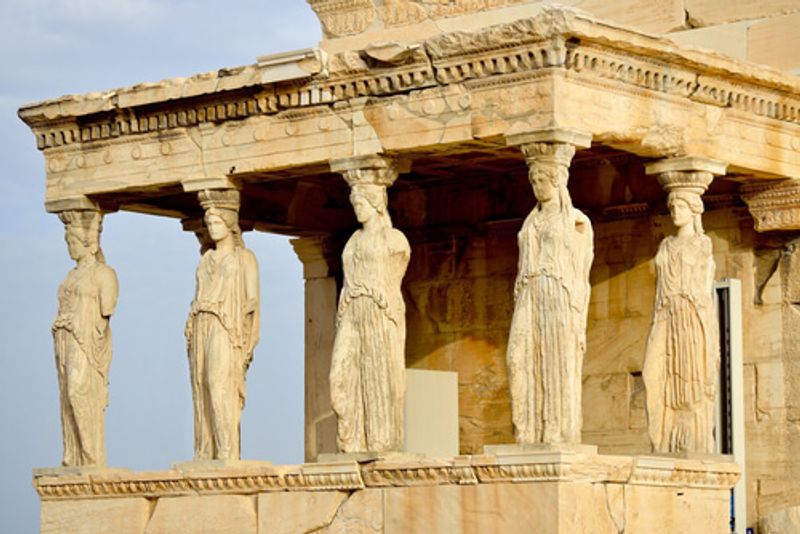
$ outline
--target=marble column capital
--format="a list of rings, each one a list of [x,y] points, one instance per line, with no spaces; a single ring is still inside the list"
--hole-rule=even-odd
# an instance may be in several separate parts
[[[547,128],[538,130],[512,133],[506,136],[506,145],[511,146],[518,146],[523,153],[529,168],[541,165],[556,165],[568,168],[576,150],[580,148],[588,148],[591,144],[591,135],[581,131],[561,128]]]
[[[411,163],[406,160],[400,160],[387,156],[376,154],[366,155],[330,160],[331,172],[340,173],[351,187],[358,185],[377,185],[387,187],[394,183],[401,172],[409,172]]]
[[[676,158],[667,158],[644,165],[647,175],[656,175],[661,186],[668,192],[683,191],[701,194],[707,189],[714,177],[726,174],[727,164],[716,160],[694,157],[678,157]]]
[[[291,238],[290,242],[298,258],[303,265],[303,276],[305,280],[320,278],[324,278],[331,276],[340,262],[341,247],[334,246],[330,238],[322,236],[310,236],[292,239]]]
[[[45,201],[45,207],[48,213],[59,213],[67,211],[94,211],[101,212],[103,211],[97,202],[84,195],[62,198],[57,200]]]
[[[556,144],[566,144],[571,145],[576,148],[587,148],[591,146],[592,137],[588,133],[578,130],[554,127],[547,128],[509,133],[505,137],[507,146],[522,146],[541,143]]]
[[[238,189],[238,185],[232,181],[229,177],[222,175],[224,176],[214,176],[210,177],[206,176],[185,179],[181,181],[181,186],[186,193],[197,192],[208,189],[213,190]]]

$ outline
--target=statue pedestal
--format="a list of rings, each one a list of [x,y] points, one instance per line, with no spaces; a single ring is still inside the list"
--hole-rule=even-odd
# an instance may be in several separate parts
[[[705,533],[728,531],[729,492],[739,475],[739,467],[728,461],[647,456],[613,456],[582,452],[528,451],[442,458],[386,458],[360,464],[356,460],[285,466],[252,464],[207,470],[172,470],[157,472],[95,472],[54,476],[34,475],[34,485],[41,498],[41,533],[181,533],[185,532],[292,533],[318,529],[322,532],[455,532],[584,532],[692,532]]]

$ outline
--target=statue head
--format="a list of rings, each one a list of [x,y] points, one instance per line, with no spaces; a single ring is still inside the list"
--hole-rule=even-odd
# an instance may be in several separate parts
[[[216,243],[232,235],[235,247],[244,247],[241,230],[239,223],[238,213],[240,202],[240,196],[237,190],[231,189],[229,190],[203,190],[198,193],[199,202],[205,211],[204,222],[210,237]]]
[[[357,220],[363,224],[373,217],[377,217],[379,221],[390,226],[391,220],[388,211],[388,198],[386,186],[382,185],[363,183],[353,184],[351,188],[350,200],[355,212]]]
[[[529,169],[529,179],[538,202],[542,204],[550,202],[557,202],[561,211],[572,209],[572,202],[567,187],[569,175],[569,166],[575,151],[575,147],[565,143],[537,143],[522,146]]]
[[[702,222],[702,215],[704,208],[700,193],[691,190],[673,189],[668,195],[667,204],[672,220],[676,227],[681,228],[691,224],[695,234],[700,234],[704,233]]]
[[[70,256],[74,261],[79,262],[87,257],[94,257],[97,261],[105,262],[101,251],[99,241],[102,225],[102,212],[91,210],[71,210],[58,213],[59,217],[65,226],[65,238]]]

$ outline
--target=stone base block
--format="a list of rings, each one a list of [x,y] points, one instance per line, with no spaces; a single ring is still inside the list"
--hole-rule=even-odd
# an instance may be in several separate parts
[[[386,458],[359,465],[356,461],[294,466],[247,465],[197,472],[193,470],[149,473],[100,473],[58,476],[36,476],[33,483],[42,498],[42,532],[124,532],[133,534],[212,533],[371,533],[396,534],[413,532],[484,533],[572,532],[591,533],[707,533],[728,531],[729,491],[739,476],[737,465],[723,461],[645,456],[640,457],[596,455],[588,451],[502,451],[498,454],[432,459]]]
[[[131,498],[101,498],[89,500],[46,500],[41,503],[40,519],[41,523],[40,530],[41,534],[117,534],[123,532],[144,533],[150,514],[151,507],[147,499],[142,497]]]

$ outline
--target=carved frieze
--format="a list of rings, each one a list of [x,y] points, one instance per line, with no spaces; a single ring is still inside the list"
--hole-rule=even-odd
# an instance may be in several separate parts
[[[317,15],[327,36],[332,37],[338,37],[360,33],[367,29],[375,17],[375,5],[373,0],[308,0],[308,2]]]
[[[186,495],[249,494],[277,491],[349,491],[372,487],[407,487],[425,485],[464,485],[504,483],[535,483],[559,480],[570,481],[630,483],[636,485],[718,489],[730,489],[737,480],[740,472],[739,467],[722,457],[699,460],[679,458],[637,456],[633,457],[555,453],[511,460],[492,455],[466,456],[440,460],[382,460],[360,464],[354,461],[308,464],[296,466],[222,467],[211,470],[189,471],[134,472],[117,470],[105,470],[58,476],[40,474],[34,475],[34,487],[43,500],[70,500],[78,498],[139,497],[153,498]]]
[[[776,230],[800,230],[800,179],[792,180],[768,181],[746,184],[741,187],[740,194],[747,205],[754,220],[756,231],[761,232]]]

